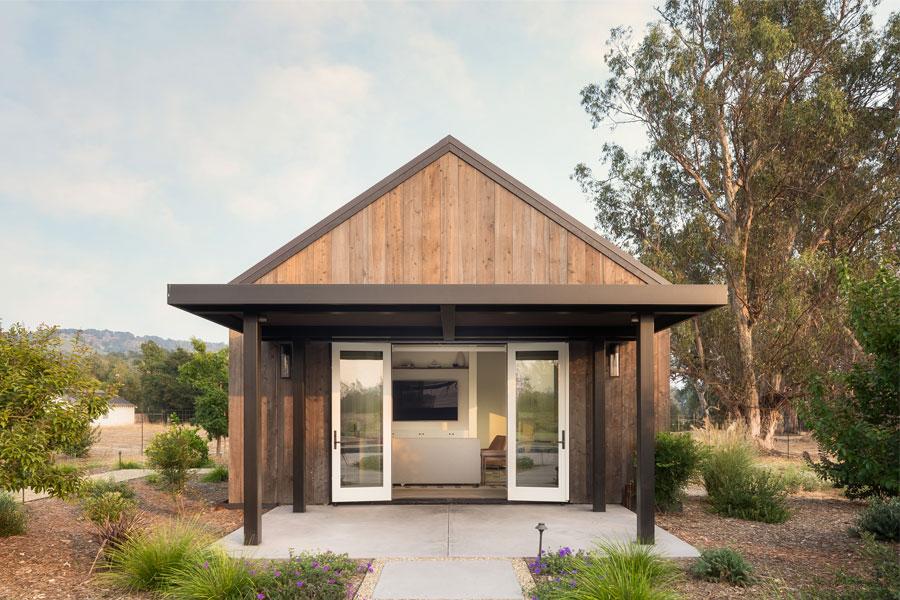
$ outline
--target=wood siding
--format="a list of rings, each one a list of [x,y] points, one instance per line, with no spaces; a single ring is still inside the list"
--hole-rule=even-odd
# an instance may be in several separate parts
[[[257,283],[480,284],[644,284],[643,279],[449,151],[257,279]],[[277,376],[278,346],[263,342],[261,357],[261,432],[263,436],[263,503],[292,503],[292,414],[294,403],[290,381]],[[330,343],[308,342],[306,348],[305,494],[308,505],[330,502]],[[634,342],[622,345],[620,363],[621,376],[606,382],[607,464],[607,502],[621,502],[624,487],[633,477],[636,406],[635,351]],[[570,501],[588,503],[591,499],[592,414],[591,343],[573,340],[570,346]],[[230,448],[229,501],[242,502],[242,335],[230,332],[229,426]],[[669,333],[657,334],[657,429],[667,428],[669,399]]]
[[[338,225],[258,279],[256,283],[394,283],[471,284],[480,283],[641,284],[643,280],[453,154],[449,152]]]
[[[261,357],[261,427],[262,443],[263,503],[268,504],[288,504],[292,502],[292,418],[293,402],[290,380],[277,377],[278,348],[276,344],[263,342]],[[330,502],[330,389],[331,383],[330,344],[326,342],[308,342],[306,348],[307,364],[306,368],[307,384],[305,441],[305,492],[307,504],[324,504]],[[635,342],[622,344],[620,351],[620,377],[606,379],[606,420],[607,424],[606,475],[607,502],[620,504],[626,483],[634,478],[634,468],[636,413]],[[574,503],[591,503],[592,447],[592,395],[591,342],[573,340],[570,344],[569,425],[570,501]],[[229,382],[230,415],[229,502],[240,503],[242,496],[242,444],[241,401],[242,375],[240,371],[242,352],[241,334],[231,332],[230,339],[231,376]],[[656,335],[656,429],[667,430],[669,415],[669,335],[667,331]]]

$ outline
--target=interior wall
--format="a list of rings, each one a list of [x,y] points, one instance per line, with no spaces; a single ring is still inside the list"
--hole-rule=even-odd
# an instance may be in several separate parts
[[[480,352],[477,357],[477,373],[478,435],[482,448],[488,448],[495,435],[506,435],[507,431],[507,352]]]

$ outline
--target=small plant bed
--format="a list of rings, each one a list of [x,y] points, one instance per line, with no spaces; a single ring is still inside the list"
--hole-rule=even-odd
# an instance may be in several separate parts
[[[837,593],[852,593],[856,582],[871,576],[873,562],[865,551],[865,540],[850,533],[865,505],[861,502],[838,498],[801,497],[789,497],[786,501],[792,517],[784,523],[764,523],[724,517],[711,513],[706,498],[690,497],[685,499],[683,513],[657,514],[657,524],[678,537],[700,549],[729,548],[737,552],[753,569],[753,585],[738,586],[724,581],[708,581],[690,574],[698,561],[692,559],[679,560],[686,576],[674,586],[687,598],[818,598],[818,590],[829,589]],[[881,544],[895,553],[899,550],[896,544]]]
[[[530,596],[535,600],[614,600],[621,598],[664,600],[676,600],[682,597],[670,587],[681,578],[679,566],[672,561],[663,558],[650,547],[633,544],[601,544],[592,552],[575,552],[566,547],[545,554],[529,563],[529,569],[534,579],[534,586]]]
[[[89,572],[100,547],[99,528],[86,517],[80,497],[67,501],[50,498],[24,504],[24,509],[28,519],[25,534],[0,539],[0,598],[19,598],[26,600],[41,598],[92,600],[96,599],[149,598],[146,594],[123,593],[99,581]],[[193,476],[180,503],[184,518],[197,520],[212,537],[220,537],[240,527],[241,511],[223,508],[227,493],[227,483],[203,483]],[[153,488],[143,478],[115,485],[119,492],[126,486],[132,491],[144,525],[151,527],[177,519],[179,509],[169,493]],[[109,493],[106,480],[101,480],[94,492]]]

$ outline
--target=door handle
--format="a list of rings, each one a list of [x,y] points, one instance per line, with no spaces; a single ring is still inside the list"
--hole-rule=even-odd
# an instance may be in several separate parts
[[[566,434],[565,430],[561,430],[561,437],[562,439],[558,441],[558,444],[560,444],[562,450],[565,450],[566,444]]]
[[[338,445],[341,443],[337,438],[337,431],[333,429],[333,449],[336,450]]]

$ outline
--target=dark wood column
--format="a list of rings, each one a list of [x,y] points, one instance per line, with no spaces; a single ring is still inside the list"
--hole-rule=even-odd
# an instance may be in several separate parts
[[[655,390],[654,346],[655,320],[653,314],[642,314],[638,316],[637,331],[637,405],[636,409],[637,419],[637,492],[636,497],[637,529],[637,538],[640,543],[654,544],[655,510],[654,488],[655,484],[655,432],[653,411]]]
[[[606,512],[606,453],[605,394],[606,367],[605,354],[605,344],[603,340],[595,339],[592,344],[592,373],[593,427],[592,436],[593,444],[592,467],[592,488],[593,512]]]
[[[243,321],[243,437],[243,474],[244,478],[243,495],[244,545],[258,545],[261,541],[262,487],[260,463],[261,451],[260,426],[260,407],[259,394],[261,341],[259,316],[255,314],[245,314]]]
[[[291,374],[292,378],[293,412],[293,429],[292,452],[293,478],[293,512],[306,512],[304,479],[305,467],[306,380],[306,340],[301,338],[293,339]]]

